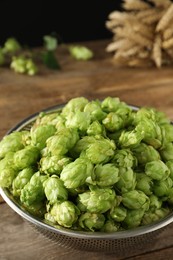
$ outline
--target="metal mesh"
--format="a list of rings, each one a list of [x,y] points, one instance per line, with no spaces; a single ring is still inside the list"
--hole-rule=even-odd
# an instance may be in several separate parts
[[[117,256],[124,255],[122,256],[127,255],[135,250],[144,248],[145,247],[152,246],[157,237],[160,233],[164,231],[164,228],[152,232],[137,236],[133,237],[124,238],[116,239],[88,239],[72,237],[55,233],[35,225],[32,225],[35,229],[45,237],[49,239],[58,245],[64,247],[68,249],[76,250],[89,251],[95,252],[116,253]]]

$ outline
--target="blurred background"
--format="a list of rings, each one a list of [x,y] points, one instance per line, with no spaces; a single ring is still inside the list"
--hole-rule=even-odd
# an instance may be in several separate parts
[[[0,22],[1,26],[0,41],[1,46],[8,37],[14,37],[22,44],[34,47],[39,46],[43,44],[43,36],[47,34],[55,33],[60,41],[64,43],[95,40],[111,38],[112,36],[110,32],[105,27],[105,22],[107,19],[110,12],[114,10],[120,10],[121,4],[122,1],[114,0],[96,0],[80,1],[76,0],[70,1],[65,0],[61,1],[55,1],[51,0],[47,1],[33,0],[28,1],[18,0],[13,1],[7,0],[1,0],[1,9]]]

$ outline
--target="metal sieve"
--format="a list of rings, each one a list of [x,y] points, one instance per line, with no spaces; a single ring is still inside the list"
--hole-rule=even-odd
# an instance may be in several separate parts
[[[125,255],[134,250],[142,248],[146,245],[151,247],[155,241],[160,233],[164,231],[168,224],[173,223],[173,212],[161,220],[157,222],[151,224],[128,230],[110,233],[96,232],[92,232],[76,231],[61,227],[62,226],[52,226],[44,220],[37,218],[33,216],[29,213],[17,202],[8,189],[4,188],[0,188],[0,193],[3,198],[10,207],[30,224],[45,237],[48,238],[55,243],[68,249],[76,250],[105,252],[112,253],[116,253],[116,255]],[[23,120],[10,130],[7,134],[9,134],[14,131],[30,130],[31,127],[35,121],[40,112],[38,112]],[[64,105],[47,108],[41,112],[50,113],[60,111]],[[129,106],[136,110],[138,110],[138,107],[134,106]]]

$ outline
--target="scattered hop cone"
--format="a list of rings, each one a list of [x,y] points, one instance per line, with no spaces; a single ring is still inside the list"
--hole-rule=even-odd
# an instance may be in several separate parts
[[[27,58],[21,56],[17,57],[14,56],[12,59],[12,61],[10,66],[15,72],[23,74],[27,74],[31,76],[36,74],[38,70],[36,65],[35,64],[31,59],[27,59]]]
[[[5,41],[3,49],[4,54],[5,53],[14,53],[20,50],[21,48],[21,46],[18,41],[14,38],[9,38]]]
[[[92,58],[93,58],[93,54],[92,50],[91,50],[85,46],[81,46],[77,45],[79,46],[71,46],[69,47],[69,51],[72,57],[76,59],[77,60],[88,60]]]

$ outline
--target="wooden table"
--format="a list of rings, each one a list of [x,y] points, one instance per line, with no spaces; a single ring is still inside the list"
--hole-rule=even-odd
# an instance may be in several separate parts
[[[51,71],[42,67],[39,74],[33,77],[22,75],[18,75],[6,68],[0,68],[0,117],[1,121],[0,128],[0,138],[12,127],[24,118],[47,107],[63,103],[74,97],[80,96],[84,96],[88,98],[103,98],[107,96],[118,96],[122,100],[130,104],[134,104],[140,106],[153,106],[163,111],[173,120],[173,67],[159,69],[153,68],[140,68],[136,69],[130,68],[119,68],[114,66],[110,55],[104,51],[108,41],[86,42],[87,46],[93,49],[95,55],[94,59],[86,62],[76,61],[70,57],[66,47],[59,47],[57,53],[62,69],[61,71]],[[136,250],[127,257],[116,258],[115,254],[106,254],[94,252],[69,251],[54,244],[50,241],[46,239],[40,234],[36,233],[31,227],[4,202],[1,201],[0,208],[0,260],[23,260],[31,259],[48,260],[60,259],[64,260],[68,259],[72,260],[85,259],[135,259],[141,260],[146,259],[173,259],[173,225],[160,234],[155,243],[149,248],[144,248],[140,251]]]

